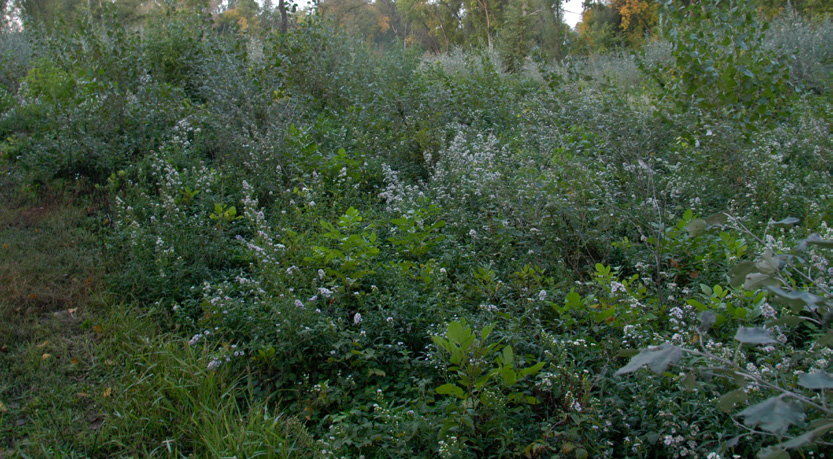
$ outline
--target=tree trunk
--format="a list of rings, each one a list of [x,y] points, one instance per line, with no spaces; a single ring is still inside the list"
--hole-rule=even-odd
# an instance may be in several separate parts
[[[280,13],[281,17],[280,32],[283,34],[287,33],[288,29],[288,18],[286,10],[285,0],[279,0],[278,6]]]

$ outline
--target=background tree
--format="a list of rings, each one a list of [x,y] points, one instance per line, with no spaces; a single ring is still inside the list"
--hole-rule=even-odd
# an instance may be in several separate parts
[[[612,0],[612,6],[619,13],[620,19],[619,27],[627,38],[628,42],[631,46],[637,46],[642,44],[646,35],[657,25],[659,5],[657,1],[653,0]]]
[[[619,11],[611,5],[597,1],[586,1],[583,7],[582,20],[577,26],[579,37],[578,50],[586,54],[607,52],[622,47],[627,40],[622,32],[621,25],[622,20]]]
[[[504,23],[499,35],[498,44],[498,48],[507,70],[514,71],[521,67],[525,58],[529,55],[532,47],[532,40],[530,36],[530,29],[531,19],[529,8],[528,0],[509,1],[504,17]]]
[[[17,0],[21,15],[25,25],[28,26],[37,24],[47,26],[51,26],[55,21],[72,17],[78,9],[84,7],[90,10],[93,5],[91,0]]]

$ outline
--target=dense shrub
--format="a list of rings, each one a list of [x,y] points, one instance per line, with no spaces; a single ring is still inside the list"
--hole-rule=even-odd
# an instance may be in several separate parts
[[[325,457],[499,457],[514,456],[623,457],[748,456],[777,439],[751,434],[744,425],[782,436],[803,435],[799,421],[778,425],[732,406],[796,390],[814,428],[826,428],[825,376],[812,376],[812,385],[792,370],[829,372],[827,330],[829,220],[831,216],[831,104],[824,85],[825,54],[809,45],[825,39],[823,30],[797,25],[810,38],[790,42],[782,32],[767,34],[751,13],[710,3],[693,15],[677,16],[675,26],[698,39],[652,43],[639,57],[623,54],[574,59],[517,74],[506,73],[492,52],[457,52],[425,59],[410,51],[376,52],[313,18],[285,33],[246,34],[213,29],[206,18],[178,13],[153,19],[143,38],[111,22],[94,23],[40,41],[20,86],[0,91],[4,158],[32,183],[90,179],[107,189],[112,204],[107,238],[110,289],[146,307],[165,326],[209,357],[206,370],[248,375],[251,396],[304,419]],[[731,344],[740,326],[760,337],[765,325],[779,337],[766,348]],[[688,370],[709,359],[730,367],[713,374]],[[621,377],[643,364],[659,373],[636,379]],[[738,26],[750,50],[725,37]],[[721,376],[733,372],[757,384],[740,385]],[[713,68],[691,56],[698,53],[713,57]],[[678,358],[694,346],[702,347],[688,361]],[[784,411],[798,420],[798,408],[791,401]]]

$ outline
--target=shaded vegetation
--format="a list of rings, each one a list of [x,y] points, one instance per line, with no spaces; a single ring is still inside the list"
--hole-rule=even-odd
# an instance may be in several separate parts
[[[0,452],[11,457],[524,457],[784,457],[824,453],[833,421],[825,394],[830,385],[830,254],[832,228],[833,27],[820,11],[776,14],[753,3],[696,2],[678,7],[624,1],[589,6],[572,55],[546,44],[561,33],[534,28],[521,5],[472,1],[454,40],[429,26],[443,2],[409,5],[408,15],[380,25],[355,16],[360,9],[390,16],[402,6],[378,2],[316,16],[289,10],[285,33],[277,13],[238,1],[220,12],[207,5],[174,5],[136,22],[117,10],[83,11],[76,22],[4,31],[1,37],[0,129],[6,207],[0,217],[2,297],[0,399]],[[443,54],[421,54],[415,41]],[[425,31],[404,25],[421,17]],[[341,28],[325,18],[341,14]]]

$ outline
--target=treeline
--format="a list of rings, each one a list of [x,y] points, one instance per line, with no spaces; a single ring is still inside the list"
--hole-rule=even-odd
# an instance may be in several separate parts
[[[217,29],[228,32],[257,33],[273,30],[285,32],[312,14],[319,14],[351,35],[382,49],[389,47],[416,47],[430,53],[446,53],[456,47],[485,47],[497,49],[508,69],[517,70],[527,58],[550,61],[571,54],[587,55],[625,49],[636,49],[655,38],[660,32],[664,15],[662,9],[665,2],[656,0],[584,0],[581,20],[573,30],[564,21],[564,1],[557,0],[323,0],[310,4],[285,0],[257,2],[253,0],[187,0],[158,2],[145,0],[92,1],[88,0],[1,0],[0,9],[8,24],[21,24],[28,28],[39,26],[51,27],[57,22],[67,22],[78,13],[97,15],[116,14],[125,22],[142,28],[152,16],[178,11],[200,12],[211,16]],[[787,10],[814,20],[823,20],[833,14],[833,3],[822,0],[756,0],[758,13],[767,20]],[[678,3],[688,6],[698,3],[687,0]],[[734,2],[724,2],[724,8],[734,8]]]

